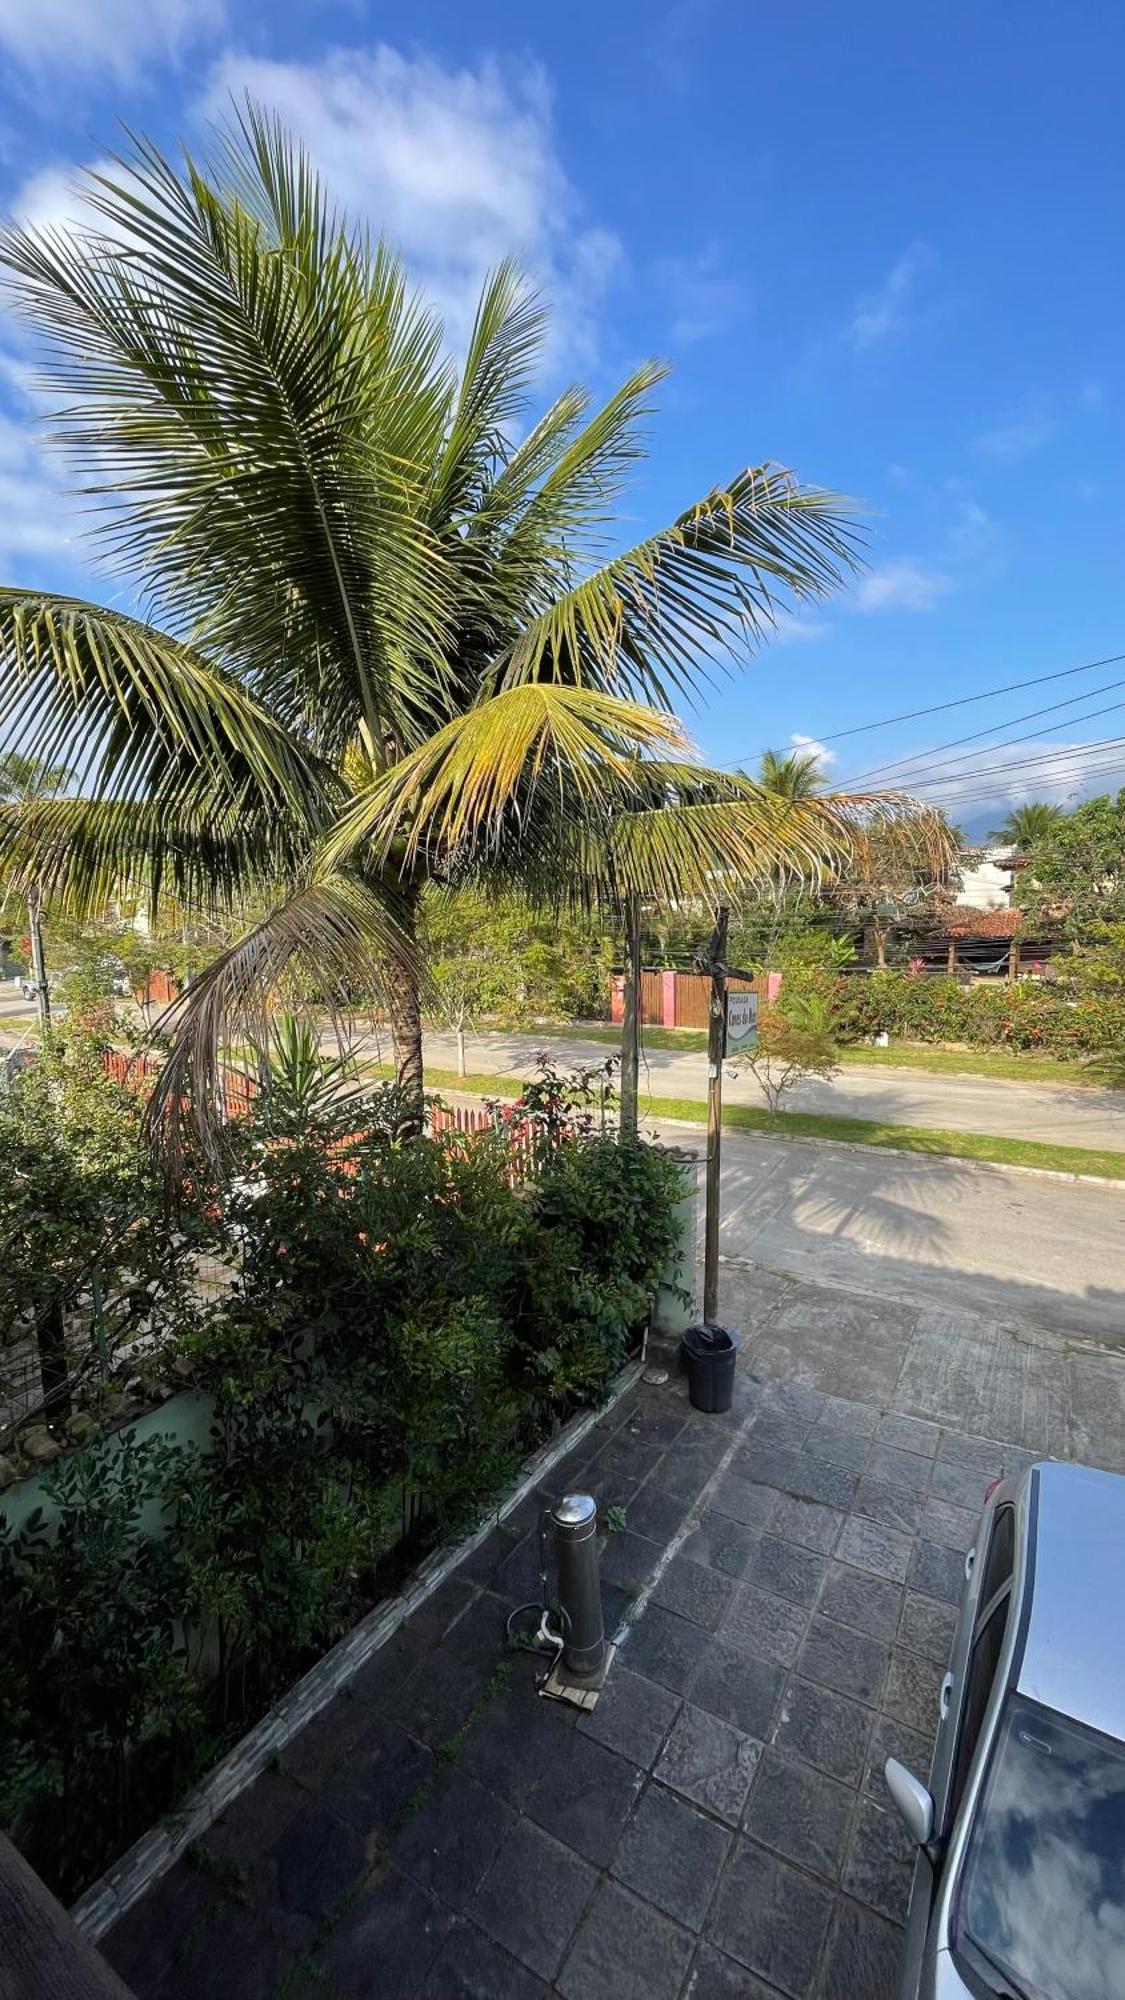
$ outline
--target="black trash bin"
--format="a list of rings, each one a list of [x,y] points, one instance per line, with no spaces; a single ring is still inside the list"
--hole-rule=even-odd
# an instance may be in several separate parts
[[[733,1331],[714,1324],[698,1324],[687,1329],[681,1338],[681,1355],[687,1372],[690,1402],[697,1410],[710,1413],[726,1413],[732,1406],[736,1362],[740,1337]]]

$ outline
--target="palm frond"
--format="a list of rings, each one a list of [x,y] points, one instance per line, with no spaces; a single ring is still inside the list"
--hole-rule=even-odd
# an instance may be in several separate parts
[[[63,596],[0,588],[0,737],[17,738],[23,753],[48,765],[65,761],[76,787],[126,800],[163,798],[169,809],[189,817],[230,808],[253,792],[260,803],[313,831],[324,824],[337,790],[331,772],[231,676],[197,651],[132,618]]]
[[[614,797],[635,798],[641,753],[680,747],[683,734],[671,717],[590,689],[530,682],[497,695],[445,726],[353,802],[323,845],[324,863],[335,866],[365,844],[376,866],[386,866],[397,854],[407,870],[424,854],[439,865],[462,850],[494,844],[508,828],[525,824],[541,790],[568,800],[570,809],[604,810]]]
[[[850,501],[798,482],[786,470],[769,465],[745,470],[726,488],[716,489],[662,531],[610,560],[563,592],[527,625],[495,667],[503,686],[542,678],[615,690],[670,706],[674,696],[695,692],[718,664],[768,641],[778,613],[793,603],[829,595],[859,563],[860,537]]]
[[[171,1033],[171,1047],[146,1113],[148,1134],[175,1180],[182,1166],[185,1137],[190,1128],[207,1152],[215,1151],[223,1119],[223,1075],[226,1058],[245,1040],[264,1047],[269,1039],[272,1008],[287,979],[297,978],[331,1012],[337,1011],[358,986],[374,996],[382,995],[388,962],[393,961],[422,977],[414,947],[396,919],[393,902],[358,877],[340,871],[300,885],[224,953],[218,956],[156,1023],[157,1033]]]

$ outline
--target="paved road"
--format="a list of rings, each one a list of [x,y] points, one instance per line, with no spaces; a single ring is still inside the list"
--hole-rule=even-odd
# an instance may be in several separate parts
[[[999,1172],[986,1167],[804,1142],[726,1136],[723,1143],[723,1215],[719,1250],[726,1259],[753,1262],[807,1281],[891,1300],[978,1314],[1125,1351],[1125,1190]],[[687,1135],[665,1127],[665,1136],[683,1143]]]
[[[802,1084],[786,1099],[789,1108],[940,1129],[998,1135],[1084,1147],[1125,1150],[1125,1093],[1056,1084],[1045,1085],[849,1067],[835,1082]],[[469,1071],[521,1074],[533,1070],[535,1049],[545,1045],[569,1062],[599,1061],[612,1052],[605,1044],[583,1042],[577,1035],[544,1032],[536,1037],[501,1032],[468,1036],[467,1055]],[[647,1054],[647,1086],[654,1096],[706,1098],[706,1062],[703,1056],[654,1049]],[[753,1078],[742,1074],[724,1082],[724,1101],[734,1104],[760,1105],[762,1097]],[[444,1033],[427,1036],[426,1055],[435,1066],[453,1068],[457,1059],[454,1037]]]

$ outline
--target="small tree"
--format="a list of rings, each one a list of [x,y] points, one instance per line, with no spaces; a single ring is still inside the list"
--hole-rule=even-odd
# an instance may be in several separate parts
[[[838,1073],[840,1066],[830,1005],[825,995],[817,992],[806,992],[792,998],[786,1007],[765,1007],[759,1015],[757,1048],[733,1059],[736,1067],[750,1072],[761,1088],[771,1115],[778,1114],[784,1094],[809,1076],[830,1080]]]

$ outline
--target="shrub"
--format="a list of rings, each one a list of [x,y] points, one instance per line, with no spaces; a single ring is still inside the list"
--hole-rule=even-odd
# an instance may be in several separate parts
[[[1072,992],[1072,988],[1023,979],[1011,988],[1005,984],[966,986],[952,978],[917,978],[895,971],[881,971],[837,981],[833,1003],[840,1040],[855,1042],[885,1031],[896,1039],[1004,1048],[1063,1057],[1083,1057],[1125,1043],[1125,995],[1111,990]]]

